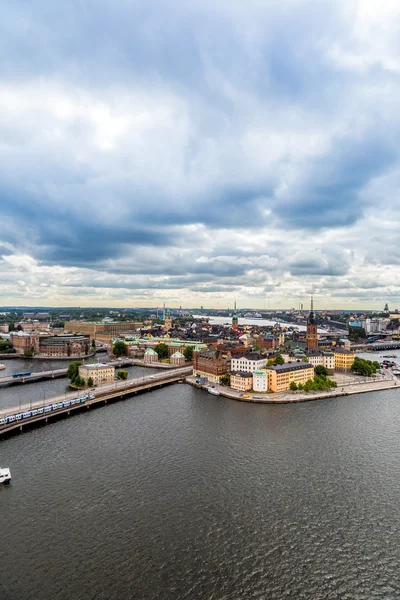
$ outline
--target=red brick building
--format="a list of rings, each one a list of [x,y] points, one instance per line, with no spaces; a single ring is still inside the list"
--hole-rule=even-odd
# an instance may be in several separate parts
[[[193,373],[198,376],[207,377],[211,382],[219,383],[221,377],[229,374],[230,370],[230,359],[224,358],[222,352],[218,351],[206,351],[208,352],[193,353]]]

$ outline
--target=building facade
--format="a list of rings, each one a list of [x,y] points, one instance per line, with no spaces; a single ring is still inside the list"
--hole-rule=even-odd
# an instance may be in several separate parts
[[[268,391],[268,375],[266,370],[257,370],[253,372],[253,390],[256,392],[264,392],[264,393]]]
[[[221,377],[228,375],[231,367],[231,361],[228,359],[223,357],[222,353],[218,351],[209,351],[205,352],[193,352],[193,372],[196,376],[208,378],[209,381],[216,383],[220,382]]]
[[[241,391],[247,391],[252,390],[253,380],[253,376],[251,373],[241,372],[232,372],[230,375],[230,388]]]
[[[156,352],[151,348],[149,348],[145,351],[144,356],[144,361],[149,363],[158,362],[159,358],[157,352]]]
[[[344,349],[338,348],[333,349],[334,358],[335,370],[340,371],[346,372],[350,371],[352,366],[354,362],[355,354],[352,352]]]
[[[141,327],[143,323],[137,322],[120,321],[122,322],[115,321],[103,323],[101,322],[89,322],[71,321],[64,324],[64,331],[89,335],[92,339],[95,338],[97,333],[102,333],[111,334],[115,336],[120,333],[135,331]]]
[[[85,384],[88,385],[88,381],[91,377],[94,386],[112,382],[113,382],[115,378],[115,368],[106,364],[95,364],[85,365],[79,366],[78,373],[80,378],[85,381]]]
[[[32,351],[34,355],[61,357],[83,356],[88,354],[90,346],[90,340],[89,336],[69,334],[53,335],[48,335],[35,333],[15,332],[11,332],[10,337],[11,343],[17,352],[22,354],[26,351]]]
[[[233,356],[231,359],[231,367],[232,371],[249,372],[253,372],[261,369],[265,367],[267,358],[255,353],[253,354],[249,354],[238,356]]]
[[[171,355],[170,360],[170,364],[177,365],[177,366],[186,364],[185,363],[185,356],[180,352],[178,351]]]
[[[290,363],[268,367],[266,369],[268,376],[268,385],[270,390],[277,392],[286,391],[290,389],[290,384],[293,380],[298,385],[299,383],[303,385],[305,384],[307,380],[314,378],[314,367],[308,363],[300,362],[296,362],[294,363]]]

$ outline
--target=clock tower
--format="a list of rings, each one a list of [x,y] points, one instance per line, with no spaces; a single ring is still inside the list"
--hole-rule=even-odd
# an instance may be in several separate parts
[[[313,308],[313,297],[311,297],[311,310],[307,321],[306,342],[306,346],[307,350],[314,350],[318,348],[318,337],[316,320],[315,315]]]

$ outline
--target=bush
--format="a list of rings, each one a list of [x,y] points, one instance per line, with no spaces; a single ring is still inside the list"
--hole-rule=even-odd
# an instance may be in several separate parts
[[[154,350],[158,355],[159,359],[168,358],[169,353],[168,352],[168,346],[164,343],[159,343],[159,344],[155,346]]]
[[[118,341],[114,344],[113,349],[113,353],[116,357],[125,356],[127,355],[127,345],[122,341]]]
[[[128,377],[128,371],[124,370],[119,370],[117,374],[117,378],[121,380],[126,380]]]
[[[290,390],[295,391],[299,388],[298,387],[295,381],[291,381],[290,386]]]
[[[193,359],[193,346],[189,346],[187,347],[186,347],[183,353],[187,362],[191,362]]]

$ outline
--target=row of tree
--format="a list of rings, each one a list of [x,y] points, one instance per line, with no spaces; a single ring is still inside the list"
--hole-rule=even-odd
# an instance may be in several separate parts
[[[356,374],[368,377],[374,375],[376,371],[380,369],[380,363],[376,361],[372,361],[365,359],[360,358],[355,356],[354,362],[351,368],[351,371]]]

